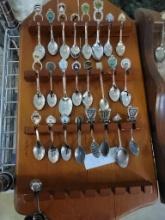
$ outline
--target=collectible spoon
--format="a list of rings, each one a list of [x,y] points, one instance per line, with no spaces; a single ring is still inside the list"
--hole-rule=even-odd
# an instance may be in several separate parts
[[[49,9],[46,14],[46,17],[50,25],[50,42],[48,44],[48,51],[50,54],[51,55],[56,55],[58,51],[58,45],[56,41],[54,40],[53,25],[52,26],[54,19],[55,21],[55,14],[52,9]]]
[[[37,208],[37,212],[32,215],[32,220],[48,220],[47,216],[41,211],[40,207],[39,196],[40,191],[41,193],[42,187],[42,182],[39,180],[35,179],[31,181],[30,184],[30,189],[33,191],[35,199],[36,199]]]
[[[79,57],[80,53],[80,48],[77,44],[77,33],[76,26],[76,22],[74,22],[74,43],[72,47],[71,48],[71,56],[75,59],[77,59]]]
[[[63,60],[60,60],[59,64],[59,68],[60,68],[63,74],[63,97],[60,99],[59,104],[59,111],[61,115],[65,115],[69,116],[71,114],[73,106],[71,98],[67,96],[66,85],[66,70],[68,66],[68,62],[66,60],[62,59]]]
[[[42,69],[42,64],[39,59],[38,55],[35,51],[33,54],[34,61],[32,67],[33,70],[36,74],[36,88],[37,86],[36,91],[37,89],[36,93],[33,98],[33,104],[36,110],[42,110],[44,108],[45,104],[46,100],[45,102],[45,98],[44,96],[41,92],[40,87],[40,74],[39,74]]]
[[[46,51],[45,53],[45,48],[41,43],[41,29],[40,22],[37,22],[37,28],[38,32],[37,36],[38,38],[38,42],[34,49],[34,51],[36,54],[37,52],[39,56],[39,60],[42,60],[45,56]]]
[[[138,109],[137,107],[129,106],[128,109],[128,115],[129,119],[128,120],[132,123],[131,132],[131,138],[129,144],[129,148],[131,152],[134,156],[138,156],[140,152],[140,149],[136,142],[134,137],[133,132],[136,128],[136,120],[138,113]]]
[[[118,21],[120,22],[120,33],[119,42],[117,44],[116,48],[116,52],[118,56],[123,56],[125,52],[126,48],[126,47],[123,42],[123,32],[124,22],[126,21],[126,17],[125,14],[121,13],[118,17]]]
[[[47,102],[48,106],[52,108],[56,106],[57,102],[57,97],[55,93],[53,91],[53,77],[52,75],[56,68],[56,66],[54,62],[47,62],[46,64],[46,68],[49,74],[50,78],[50,91],[47,96]]]
[[[165,58],[165,13],[162,13],[162,18],[163,22],[162,25],[161,40],[160,46],[157,47],[155,51],[155,57],[157,61],[158,62],[162,62]]]
[[[111,30],[112,24],[114,20],[114,16],[110,13],[106,16],[106,20],[109,22],[108,29],[108,37],[107,41],[104,46],[104,54],[108,57],[110,57],[112,54],[113,49],[112,45],[110,41]]]
[[[60,48],[60,54],[62,58],[66,60],[67,59],[69,58],[70,54],[70,47],[66,44],[65,39],[65,22],[62,22],[62,39],[63,43],[61,47]]]
[[[100,71],[100,75],[99,73],[100,79],[100,84],[102,97],[99,103],[99,106],[102,111],[109,109],[109,105],[108,101],[105,97],[104,91],[103,76],[102,77],[103,73],[103,67],[101,62],[97,63],[96,64],[96,69],[99,69]]]
[[[78,81],[78,77],[79,71],[81,68],[81,63],[77,61],[76,61],[72,64],[72,68],[76,75],[75,80],[76,87],[74,93],[72,95],[72,101],[75,106],[80,106],[82,101],[82,95],[80,91],[79,92]]]
[[[94,124],[96,116],[96,109],[94,108],[90,108],[86,109],[86,114],[89,125],[90,123],[90,127],[92,142],[90,147],[91,149],[91,153],[92,153],[94,157],[99,158],[100,156],[100,150],[99,145],[96,141],[94,135]]]
[[[76,148],[74,153],[76,161],[81,164],[83,164],[85,159],[85,151],[83,147],[82,148],[81,135],[81,131],[82,133],[81,129],[82,121],[81,117],[77,117],[76,119],[77,127],[77,141],[78,139],[77,144],[78,144],[77,148]]]
[[[64,133],[64,143],[61,148],[61,156],[64,161],[69,161],[70,160],[72,155],[72,151],[70,147],[67,142],[67,131],[66,124],[63,125]]]
[[[114,122],[117,123],[118,140],[119,146],[118,144],[118,149],[116,153],[116,161],[118,165],[122,168],[126,168],[128,165],[129,160],[129,156],[128,152],[126,148],[122,146],[121,133],[121,123],[120,125],[121,118],[119,114],[117,114],[113,119]]]
[[[90,74],[92,67],[92,62],[90,61],[85,61],[84,66],[84,68],[87,72],[87,89],[83,95],[82,99],[82,103],[83,103],[86,109],[90,107],[92,105],[93,101],[93,97],[91,92],[90,91],[90,78],[89,74]]]
[[[45,149],[43,145],[41,144],[40,139],[38,128],[39,124],[41,120],[41,115],[36,111],[32,114],[31,119],[34,125],[36,136],[36,144],[33,148],[33,154],[35,159],[40,161],[41,160],[44,158],[45,154]]]
[[[54,136],[53,131],[52,129],[54,125],[56,122],[56,118],[54,116],[50,115],[46,118],[46,122],[47,124],[49,129],[50,135],[51,144],[48,150],[48,158],[50,162],[54,164],[55,163],[59,160],[59,151],[57,147],[55,147],[54,142]]]
[[[139,146],[138,145],[135,140],[134,136],[133,132],[134,134],[133,130],[134,132],[134,126],[132,123],[131,134],[131,138],[129,142],[129,148],[131,153],[135,156],[139,156],[140,150]]]
[[[103,47],[100,42],[100,26],[98,21],[97,23],[97,32],[96,41],[93,45],[92,48],[92,54],[94,59],[98,61],[102,59],[101,58],[103,57],[104,50]]]
[[[125,84],[124,89],[121,93],[120,95],[120,99],[124,107],[128,107],[130,105],[131,101],[132,98],[131,93],[128,92],[127,83],[127,76],[129,72],[128,72],[131,67],[131,60],[127,58],[123,59],[122,59],[121,63],[121,67],[124,69],[125,73]]]
[[[112,54],[108,60],[108,64],[110,68],[112,71],[112,86],[109,91],[109,96],[112,101],[117,102],[119,100],[120,96],[120,91],[116,84],[116,79],[115,75],[117,64],[117,60],[115,56],[113,55]]]
[[[88,60],[91,58],[92,54],[92,49],[88,42],[88,24],[89,23],[85,22],[85,43],[82,48],[82,54],[85,59]]]

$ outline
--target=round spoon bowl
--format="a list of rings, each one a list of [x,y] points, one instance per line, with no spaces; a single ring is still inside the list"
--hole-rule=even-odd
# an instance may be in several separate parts
[[[78,163],[83,164],[85,159],[85,152],[82,146],[78,146],[75,150],[74,154],[75,158]]]
[[[36,144],[33,149],[33,154],[36,160],[40,160],[39,161],[43,159],[45,155],[45,150],[44,146],[43,146],[40,144],[41,145],[37,144]]]
[[[126,149],[126,148],[120,146],[118,149],[116,156],[116,161],[118,165],[122,168],[126,168],[128,165],[129,159],[129,155],[127,150]]]

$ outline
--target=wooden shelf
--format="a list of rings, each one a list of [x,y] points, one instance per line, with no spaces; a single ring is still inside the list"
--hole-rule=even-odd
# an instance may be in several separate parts
[[[125,122],[121,124],[121,131],[123,132],[127,132],[131,130],[131,122]],[[59,123],[56,123],[52,129],[54,133],[63,133],[63,125]],[[103,123],[95,123],[94,126],[94,130],[95,132],[104,133],[104,127]],[[45,125],[40,125],[38,129],[40,134],[43,135],[47,135],[49,134],[48,127]],[[31,127],[25,126],[24,131],[25,134],[28,135],[35,135],[35,131],[34,127]],[[68,124],[67,127],[67,132],[70,133],[75,133],[76,135],[76,128],[77,130],[76,124]],[[90,135],[90,125],[87,123],[83,123],[82,126],[82,133],[89,133]],[[114,123],[110,123],[109,126],[109,132],[117,132],[117,125]],[[142,130],[140,129],[139,124],[137,124],[136,131]]]
[[[24,73],[24,79],[28,82],[35,82],[36,80],[36,73],[32,70],[26,70]],[[49,75],[47,71],[48,70],[43,69],[40,73],[40,80],[42,83],[46,83],[49,82]],[[99,72],[97,69],[93,69],[90,74],[91,83],[94,79],[94,81],[99,80]],[[60,70],[58,69],[52,74],[53,80],[57,81],[57,82],[62,80],[62,74]],[[75,80],[75,74],[71,68],[67,71],[66,72],[66,77],[67,81],[71,81]],[[116,81],[124,81],[124,71],[120,68],[119,68],[116,73]],[[106,70],[108,71],[104,72],[103,77],[104,80],[108,80],[112,81],[112,75],[111,71]],[[85,70],[81,70],[79,74],[79,80],[86,80],[87,75]],[[130,73],[128,76],[128,82],[134,80],[136,80],[136,74],[132,71],[130,71]]]
[[[127,187],[122,186],[106,187],[102,187],[97,189],[75,190],[71,190],[69,191],[67,190],[63,192],[57,192],[52,190],[46,189],[40,194],[40,201],[46,201],[60,199],[64,199],[69,198],[73,199],[78,198],[98,197],[103,196],[103,197],[113,195],[123,195],[123,196],[127,194],[139,195],[142,194],[148,194],[148,195],[153,193],[153,185],[144,181],[143,183],[136,183],[128,184]],[[24,202],[30,202],[34,201],[34,194],[30,191],[22,195]]]
[[[65,27],[66,37],[73,37],[74,28],[73,26],[73,22],[67,21],[65,23]],[[88,24],[88,36],[89,38],[95,36],[96,36],[96,22],[92,21],[91,20]],[[54,33],[56,37],[61,37],[62,32],[61,23],[62,22],[56,21],[53,25],[53,27]],[[107,36],[108,24],[108,22],[103,21],[100,25],[100,37],[104,37]],[[115,22],[114,21],[111,31],[111,36],[114,37],[119,36],[120,24],[121,23]],[[130,34],[132,30],[132,22],[128,21],[125,24],[123,31],[123,35],[124,37],[128,37]],[[82,36],[82,34],[84,35],[85,31],[84,30],[85,23],[83,22],[77,22],[77,37],[81,37],[84,38],[84,36]],[[50,26],[47,21],[44,20],[42,24],[41,22],[41,34],[45,33],[50,33],[49,32],[50,30]],[[29,30],[31,34],[36,34],[37,30],[37,27],[35,22],[33,21],[31,22],[29,22],[28,27],[29,25]],[[49,36],[49,34],[48,34],[48,38]]]

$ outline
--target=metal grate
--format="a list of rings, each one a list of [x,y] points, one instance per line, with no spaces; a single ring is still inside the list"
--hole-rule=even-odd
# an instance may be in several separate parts
[[[17,111],[18,89],[18,78],[19,56],[19,33],[17,29],[6,29],[4,37],[4,47],[0,49],[0,60],[4,59],[3,62],[0,66],[0,73],[2,69],[2,75],[0,75],[1,81],[1,88],[0,117],[0,172],[9,172],[13,174],[15,173],[16,153],[16,133]]]

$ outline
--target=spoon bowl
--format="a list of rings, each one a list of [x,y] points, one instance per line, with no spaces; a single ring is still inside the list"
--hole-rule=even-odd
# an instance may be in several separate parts
[[[118,165],[122,168],[126,168],[128,165],[129,159],[129,155],[127,149],[121,146],[119,147],[118,148],[116,156],[116,161]]]
[[[74,154],[75,156],[76,161],[81,164],[83,164],[85,159],[85,152],[82,146],[78,146],[75,150]]]
[[[56,147],[52,145],[49,149],[48,152],[48,158],[51,163],[56,164],[54,163],[58,162],[59,158],[59,151],[57,147],[56,149]]]
[[[43,159],[45,155],[45,149],[43,145],[40,144],[42,143],[37,142],[33,149],[33,154],[36,160],[40,160],[39,161]]]

